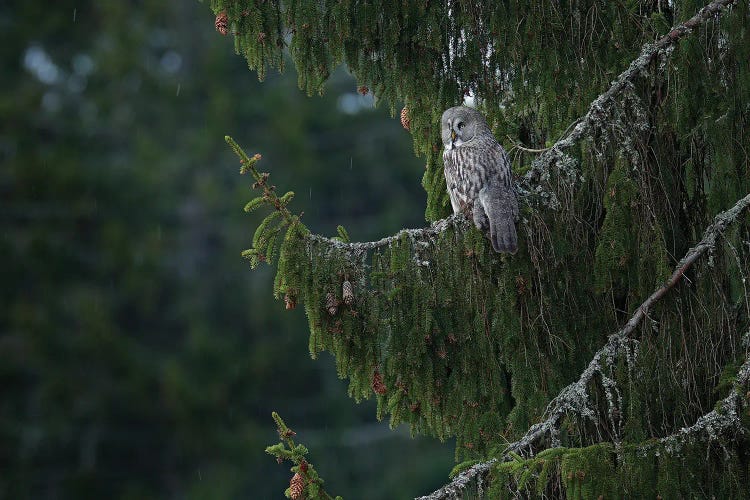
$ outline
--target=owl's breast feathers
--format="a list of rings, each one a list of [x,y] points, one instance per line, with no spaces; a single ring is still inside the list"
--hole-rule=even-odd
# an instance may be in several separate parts
[[[443,150],[444,172],[453,211],[466,213],[480,230],[487,232],[495,251],[506,253],[515,253],[517,249],[517,240],[515,221],[518,215],[518,208],[515,190],[512,181],[509,158],[502,147],[491,135],[487,136],[455,148]]]
[[[491,141],[480,141],[476,144],[465,144],[459,147],[451,149],[445,149],[443,155],[445,177],[454,212],[467,208],[471,210],[480,190],[490,184],[498,184],[508,188],[512,186],[510,170],[510,163],[505,152],[493,137]]]
[[[478,191],[477,187],[469,188],[474,183],[470,181],[474,177],[473,168],[473,164],[468,160],[467,156],[468,148],[455,148],[453,149],[445,149],[443,156],[444,164],[444,173],[448,191],[454,213],[466,210],[471,210],[473,206],[473,200],[476,198]]]

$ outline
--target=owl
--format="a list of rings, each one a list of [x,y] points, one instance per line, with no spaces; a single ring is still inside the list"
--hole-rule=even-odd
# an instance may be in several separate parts
[[[518,216],[518,205],[510,168],[510,162],[506,152],[494,137],[484,117],[474,109],[463,106],[448,108],[443,114],[441,120],[441,133],[444,146],[443,161],[447,187],[454,213],[462,212],[472,219],[477,228],[487,234],[495,251],[501,253],[515,253],[517,249],[517,237],[515,223]]]

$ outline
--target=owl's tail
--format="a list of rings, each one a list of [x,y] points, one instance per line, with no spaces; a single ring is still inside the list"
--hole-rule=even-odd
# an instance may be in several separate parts
[[[479,191],[479,200],[488,218],[489,226],[489,238],[495,251],[499,253],[516,253],[518,247],[515,221],[518,215],[518,207],[515,193],[511,188],[502,186],[487,186]]]

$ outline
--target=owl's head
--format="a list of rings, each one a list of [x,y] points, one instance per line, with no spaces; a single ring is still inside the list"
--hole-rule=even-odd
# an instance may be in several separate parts
[[[489,128],[483,115],[473,108],[462,106],[457,106],[447,109],[443,114],[441,120],[441,133],[443,144],[446,149],[454,149],[470,142],[476,137],[483,133],[490,132]]]

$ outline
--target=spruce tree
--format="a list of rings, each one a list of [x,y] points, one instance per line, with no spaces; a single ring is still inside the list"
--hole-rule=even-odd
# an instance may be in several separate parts
[[[750,13],[746,2],[718,0],[705,6],[692,0],[533,2],[503,1],[262,1],[210,0],[219,31],[234,37],[235,47],[262,80],[268,69],[282,70],[287,49],[298,72],[300,89],[319,93],[332,70],[342,64],[395,115],[398,110],[414,140],[415,152],[425,158],[426,228],[405,230],[374,242],[351,242],[344,228],[333,238],[312,234],[289,205],[294,193],[278,194],[256,156],[252,158],[228,138],[261,193],[245,209],[269,210],[245,254],[254,267],[264,262],[278,267],[273,292],[289,309],[302,304],[309,320],[311,356],[330,350],[354,400],[377,398],[377,417],[410,425],[413,433],[456,439],[456,466],[449,484],[425,498],[542,496],[583,498],[640,497],[749,497],[750,468],[750,214]],[[519,252],[511,257],[494,254],[488,241],[461,215],[451,215],[442,171],[439,120],[442,111],[470,95],[512,157],[520,195]],[[295,474],[305,478],[305,448],[287,450],[281,443],[269,452],[293,460]],[[316,473],[307,483],[298,481],[287,493],[325,496]]]

